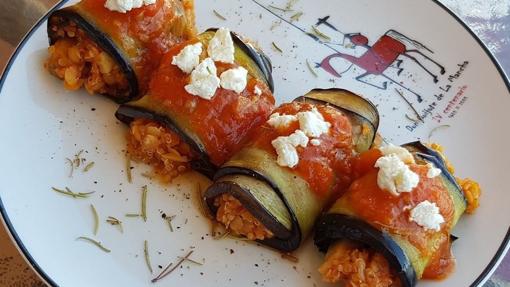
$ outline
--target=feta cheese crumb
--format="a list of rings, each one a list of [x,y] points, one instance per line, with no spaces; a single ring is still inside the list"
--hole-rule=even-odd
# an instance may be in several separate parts
[[[296,149],[297,146],[306,147],[309,140],[307,136],[300,130],[296,130],[294,133],[288,136],[281,136],[277,138],[271,142],[276,151],[278,156],[277,163],[281,166],[293,168],[299,163],[299,156]]]
[[[311,111],[300,112],[296,115],[299,121],[300,125],[300,129],[309,137],[318,137],[325,133],[328,133],[329,129],[331,125],[329,122],[325,121],[321,113],[314,107]]]
[[[254,93],[259,96],[262,95],[262,91],[256,84],[254,88]]]
[[[321,143],[322,142],[318,139],[313,139],[309,142],[314,146],[319,146]]]
[[[239,94],[246,89],[247,81],[247,76],[248,72],[245,68],[241,67],[237,67],[223,72],[220,76],[220,83],[221,87],[225,89],[232,90]]]
[[[104,5],[104,7],[111,11],[117,11],[115,12],[125,13],[132,10],[132,9],[139,8],[143,6],[155,4],[157,0],[107,0]]]
[[[210,58],[206,58],[192,71],[191,76],[191,83],[185,86],[185,90],[189,93],[200,97],[204,99],[210,100],[214,96],[216,91],[220,84],[220,80],[217,76],[217,70],[214,61]]]
[[[440,213],[436,203],[432,203],[427,200],[425,200],[412,209],[410,213],[410,220],[415,222],[426,230],[440,231],[441,227],[439,226],[446,221]]]
[[[227,63],[234,63],[234,54],[235,50],[233,41],[230,32],[229,28],[219,28],[216,32],[213,38],[209,42],[207,51],[209,56],[215,61]]]
[[[293,122],[298,120],[296,116],[294,115],[280,115],[279,113],[275,113],[273,114],[272,114],[267,122],[270,125],[275,128],[284,128],[286,127]]]
[[[434,164],[430,163],[427,163],[428,170],[427,175],[428,178],[434,178],[440,175],[442,171],[441,170],[441,169],[436,168]]]
[[[391,154],[380,158],[375,162],[375,167],[379,168],[377,179],[377,183],[380,188],[389,192],[395,196],[399,196],[403,192],[410,192],[419,184],[419,176],[415,173],[395,154]]]
[[[191,73],[194,68],[199,64],[200,56],[202,52],[202,43],[201,42],[192,45],[188,45],[181,50],[177,55],[173,57],[172,64],[178,66],[183,72],[187,73]]]
[[[394,154],[404,162],[408,164],[412,163],[416,163],[413,156],[408,150],[404,148],[390,143],[390,144],[380,147],[379,149],[383,155],[384,156],[391,155],[389,154]]]

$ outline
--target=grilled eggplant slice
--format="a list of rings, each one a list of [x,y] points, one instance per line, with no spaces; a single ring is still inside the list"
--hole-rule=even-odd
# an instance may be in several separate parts
[[[253,129],[263,123],[274,108],[273,85],[270,62],[264,54],[249,44],[244,42],[235,33],[231,33],[235,48],[234,58],[235,66],[243,66],[248,72],[248,84],[245,90],[239,94],[231,90],[219,88],[211,101],[190,94],[185,91],[184,87],[188,82],[189,75],[184,73],[176,66],[171,64],[173,56],[179,53],[186,45],[193,44],[199,41],[206,47],[215,34],[216,29],[210,29],[191,40],[174,47],[162,58],[161,65],[155,72],[148,91],[144,97],[120,106],[116,113],[116,117],[123,122],[129,124],[137,119],[146,119],[161,124],[176,134],[187,143],[196,156],[191,163],[191,168],[211,178],[218,167],[226,161],[244,142]],[[231,68],[232,64],[218,63],[218,74],[223,70]],[[259,93],[254,91],[258,89]]]
[[[417,280],[424,277],[434,279],[447,274],[440,275],[441,268],[447,273],[452,261],[450,250],[450,244],[456,237],[452,236],[450,232],[466,209],[466,203],[461,189],[452,175],[448,170],[442,155],[419,142],[413,142],[402,146],[410,151],[418,165],[431,164],[442,171],[435,183],[424,183],[423,192],[434,192],[434,199],[441,201],[441,196],[450,206],[441,210],[448,214],[445,214],[446,221],[442,226],[441,231],[421,231],[420,236],[410,234],[412,230],[404,222],[401,228],[367,220],[365,211],[360,211],[360,206],[356,207],[356,197],[352,195],[357,185],[360,189],[368,187],[362,181],[376,181],[376,176],[368,174],[353,182],[349,191],[333,205],[329,211],[321,217],[316,226],[314,238],[315,244],[321,252],[327,252],[330,247],[344,241],[354,242],[365,248],[376,251],[384,256],[403,286],[415,286]],[[370,199],[373,205],[383,209],[386,204],[379,194]],[[443,256],[445,266],[437,265],[440,260],[438,256]],[[428,177],[422,174],[421,180]],[[400,219],[394,218],[395,223]]]
[[[292,114],[297,111],[313,107],[317,108],[324,114],[329,114],[343,124],[333,124],[329,134],[340,133],[348,143],[330,145],[321,152],[309,152],[308,156],[315,159],[308,162],[302,159],[308,166],[304,165],[293,168],[283,167],[278,164],[271,144],[267,145],[267,141],[279,135],[266,124],[254,132],[258,136],[236,154],[216,173],[213,185],[205,192],[204,199],[213,215],[217,216],[219,208],[214,200],[225,194],[232,196],[260,223],[273,235],[258,240],[261,244],[286,252],[296,250],[303,240],[310,232],[322,209],[345,188],[350,180],[350,156],[355,152],[362,152],[369,147],[374,137],[378,124],[377,110],[371,103],[345,90],[314,90],[306,95],[298,98],[292,104],[285,104],[274,111],[283,114]],[[320,181],[330,175],[331,161],[344,167],[338,175],[332,175],[334,184],[326,184],[318,185],[314,180]],[[328,140],[335,141],[343,137],[322,138],[323,134],[320,139],[323,143]],[[327,153],[339,156],[334,161],[327,158]],[[305,152],[315,147],[306,147],[301,155],[306,157]],[[316,100],[318,94],[328,96]],[[364,133],[352,133],[364,129]],[[367,116],[365,112],[369,113],[372,117]],[[322,163],[327,167],[323,169]]]
[[[157,68],[163,54],[171,47],[196,35],[194,23],[193,0],[157,0],[155,4],[145,6],[123,13],[111,11],[104,7],[105,0],[83,0],[77,4],[54,11],[49,15],[47,30],[50,46],[50,56],[45,65],[51,73],[64,80],[66,87],[70,89],[77,89],[84,85],[90,93],[102,94],[119,103],[123,103],[138,97],[146,91],[151,72]]]

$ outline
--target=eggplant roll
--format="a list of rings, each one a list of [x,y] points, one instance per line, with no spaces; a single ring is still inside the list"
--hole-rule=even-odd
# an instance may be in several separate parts
[[[326,282],[343,282],[348,286],[415,286],[419,279],[438,279],[446,277],[452,270],[455,262],[451,252],[451,243],[454,239],[451,232],[466,208],[475,203],[466,201],[466,194],[470,193],[479,195],[480,188],[476,182],[469,180],[469,189],[467,184],[461,184],[452,174],[449,164],[443,154],[419,142],[414,142],[398,147],[393,145],[372,149],[362,154],[354,160],[353,169],[355,179],[345,194],[333,204],[329,211],[321,217],[316,226],[314,241],[320,251],[327,252],[325,260],[319,270]],[[388,180],[387,167],[388,162],[396,163],[390,167],[393,182]]]
[[[248,43],[243,42],[237,35],[223,28],[209,30],[186,42],[175,46],[162,58],[161,65],[153,74],[147,94],[139,99],[120,106],[116,113],[117,118],[130,126],[128,137],[128,154],[133,160],[144,162],[152,166],[157,177],[166,183],[186,170],[193,169],[211,177],[217,169],[233,154],[237,151],[249,136],[252,130],[263,123],[274,109],[273,84],[271,73],[271,65],[267,57]],[[217,37],[223,37],[223,43],[229,42],[233,45],[231,50],[233,61],[229,63],[211,60],[209,53],[216,55],[209,47],[218,44]],[[205,83],[218,84],[209,96],[197,96],[190,87],[194,79],[202,80],[205,71]],[[184,64],[179,66],[178,58],[190,51],[195,51],[195,69],[188,67],[188,73]],[[245,84],[236,91],[224,79],[227,75],[243,71],[237,79]],[[220,80],[217,75],[221,76],[221,87]]]
[[[158,67],[161,57],[171,47],[195,36],[193,0],[158,0],[153,4],[147,5],[122,13],[110,10],[105,7],[105,0],[83,0],[77,4],[52,12],[48,19],[47,31],[50,45],[48,58],[45,65],[49,72],[63,80],[66,89],[75,90],[84,86],[89,93],[106,95],[118,103],[123,103],[136,98],[144,93],[147,87],[151,72]]]
[[[214,178],[214,183],[204,192],[204,199],[214,218],[228,229],[230,233],[245,237],[281,251],[288,252],[297,249],[303,240],[310,232],[322,209],[340,195],[348,186],[351,179],[351,159],[353,155],[369,148],[374,138],[379,122],[377,110],[371,103],[348,91],[331,89],[333,90],[314,90],[290,103],[284,104],[275,110],[268,121],[254,132],[255,137],[218,170]]]

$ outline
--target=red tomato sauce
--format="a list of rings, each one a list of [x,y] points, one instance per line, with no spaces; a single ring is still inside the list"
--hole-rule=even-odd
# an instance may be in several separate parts
[[[172,34],[171,26],[175,24],[177,17],[185,17],[176,15],[174,4],[165,0],[157,0],[155,4],[143,6],[124,13],[112,11],[104,7],[105,0],[82,0],[78,5],[81,12],[104,32],[118,45],[131,60],[138,77],[140,80],[141,91],[144,91],[148,82],[150,76],[150,72],[157,68],[163,54],[176,44],[186,40]],[[189,29],[188,33],[183,34],[192,37],[193,24],[188,24],[192,27],[181,27],[180,29]],[[194,7],[188,7],[190,10]]]
[[[454,217],[454,203],[448,191],[444,185],[440,177],[427,178],[428,167],[424,165],[411,164],[410,169],[419,175],[420,181],[417,187],[410,192],[405,192],[396,197],[387,191],[380,189],[377,183],[378,168],[373,167],[378,158],[382,156],[380,150],[374,149],[362,154],[354,160],[354,174],[358,177],[345,194],[343,199],[347,202],[357,216],[382,230],[387,230],[393,234],[397,234],[404,237],[423,254],[432,258],[424,272],[423,278],[434,279],[444,278],[453,269],[454,260],[450,250],[450,245],[449,235]],[[441,226],[441,231],[426,230],[415,222],[409,219],[411,209],[421,202],[426,200],[436,203],[445,221]],[[428,244],[433,237],[437,244],[436,248],[431,248]]]
[[[309,142],[306,148],[301,147],[297,147],[299,158],[299,163],[292,169],[304,179],[308,182],[313,192],[322,197],[332,195],[337,198],[341,192],[346,189],[351,179],[351,159],[353,150],[352,139],[352,127],[349,119],[339,111],[331,107],[321,106],[317,106],[318,111],[322,114],[325,120],[332,124],[328,134],[323,134],[319,137],[320,145],[314,146]],[[279,136],[287,136],[295,132],[299,127],[299,122],[297,121],[284,128],[275,128],[266,123],[262,127],[263,132],[259,132],[253,140],[253,146],[264,150],[277,156],[276,152],[271,142]],[[294,102],[282,105],[274,111],[281,114],[294,115],[302,111],[310,111],[315,105]]]
[[[218,88],[214,97],[210,100],[203,99],[197,96],[189,94],[184,88],[190,81],[190,76],[182,71],[175,65],[171,64],[173,56],[179,53],[184,46],[198,42],[194,40],[178,45],[173,48],[163,57],[161,65],[152,77],[149,91],[146,97],[150,97],[151,104],[166,112],[183,124],[197,135],[203,143],[212,163],[219,166],[232,156],[234,152],[238,151],[245,142],[252,130],[262,124],[270,114],[274,107],[274,98],[270,90],[264,82],[249,74],[247,87],[239,95],[235,91]],[[218,75],[230,68],[237,67],[237,64],[227,64],[216,62]],[[254,91],[255,85],[262,91],[261,95],[256,95]]]

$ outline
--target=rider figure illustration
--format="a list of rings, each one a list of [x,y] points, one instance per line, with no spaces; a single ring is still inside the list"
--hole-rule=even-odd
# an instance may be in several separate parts
[[[334,30],[344,35],[343,42],[338,45],[345,46],[345,41],[348,40],[356,47],[362,47],[367,50],[360,56],[355,56],[339,52],[334,53],[324,58],[317,66],[336,77],[340,77],[354,66],[356,66],[366,71],[355,78],[356,80],[374,87],[385,90],[387,87],[387,81],[383,81],[382,85],[378,85],[368,82],[364,78],[370,75],[381,76],[416,95],[418,102],[422,102],[421,96],[412,90],[402,85],[384,74],[387,69],[392,68],[398,69],[397,76],[402,72],[401,64],[404,59],[409,59],[415,63],[432,78],[434,83],[438,83],[438,76],[420,62],[416,57],[417,54],[437,67],[441,75],[445,74],[445,68],[440,64],[419,50],[425,50],[432,54],[433,52],[423,44],[404,35],[394,30],[389,30],[372,45],[369,44],[369,39],[360,33],[352,33],[344,34],[338,30],[332,24],[328,22],[329,16],[320,19],[315,26],[325,25]],[[339,72],[332,65],[331,60],[336,58],[341,58],[346,60],[352,64],[346,70]],[[412,49],[408,49],[408,45],[412,46]]]

